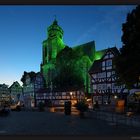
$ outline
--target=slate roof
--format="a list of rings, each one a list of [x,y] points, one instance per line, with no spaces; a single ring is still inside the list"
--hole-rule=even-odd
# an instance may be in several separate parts
[[[115,47],[110,48],[106,49],[104,55],[109,51],[111,51],[114,55],[115,56],[116,56],[120,53],[118,49]]]
[[[99,72],[101,71],[101,63],[102,65],[101,60],[95,60],[89,71],[89,74]]]
[[[13,82],[13,84],[8,88],[10,89],[15,85],[21,87],[19,83],[17,82],[19,81],[17,81]]]
[[[94,60],[95,48],[95,41],[91,41],[77,46],[75,46],[71,48],[77,52],[77,53],[81,52],[83,54],[81,55],[85,55],[89,56],[90,60],[91,59],[92,62]]]

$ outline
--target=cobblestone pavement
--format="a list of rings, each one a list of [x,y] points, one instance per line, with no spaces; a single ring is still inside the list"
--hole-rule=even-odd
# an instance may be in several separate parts
[[[73,115],[67,116],[63,113],[52,113],[47,111],[43,112],[31,111],[25,112],[27,111],[23,111],[19,112],[11,112],[10,116],[4,117],[0,117],[0,135],[83,135],[104,136],[132,136],[139,136],[140,134],[140,129],[127,126],[123,125],[123,124],[118,126],[110,124],[109,122],[102,120],[94,118],[88,118],[82,119],[77,115]]]

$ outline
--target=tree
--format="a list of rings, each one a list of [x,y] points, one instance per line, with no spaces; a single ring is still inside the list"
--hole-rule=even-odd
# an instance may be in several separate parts
[[[22,81],[24,85],[25,83],[27,73],[25,70],[22,76],[21,81],[21,83]]]
[[[81,111],[80,112],[80,117],[82,118],[86,117],[84,115],[84,111],[85,113],[88,109],[88,105],[85,100],[83,100],[79,102],[74,106],[78,109],[77,110]]]
[[[24,71],[23,75],[22,76],[21,80],[23,83],[23,85],[26,85],[25,80],[26,80],[26,76],[29,75],[31,79],[32,80],[36,75],[37,74],[33,71],[29,72]]]
[[[119,77],[119,81],[120,81],[125,84],[128,88],[132,88],[134,85],[135,84],[139,82],[140,70],[140,5],[135,8],[137,9],[132,10],[132,12],[127,15],[126,23],[123,24],[122,27],[123,34],[122,37],[123,46],[122,47],[120,50],[120,54],[114,59],[114,62],[116,66],[116,72]]]
[[[56,71],[57,75],[56,76],[53,80],[53,84],[58,88],[63,89],[63,88],[68,89],[79,89],[83,87],[84,83],[83,77],[79,74],[79,70],[78,70],[76,61],[79,59],[80,59],[78,54],[70,48],[67,46],[57,55],[56,62]]]

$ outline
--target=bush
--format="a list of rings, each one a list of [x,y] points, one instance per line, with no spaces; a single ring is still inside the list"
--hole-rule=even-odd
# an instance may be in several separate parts
[[[64,105],[65,115],[70,115],[71,113],[71,101],[66,101]]]
[[[46,102],[46,107],[52,107],[52,101],[49,99],[47,99]]]
[[[79,102],[75,105],[78,111],[79,110],[80,112],[84,112],[88,110],[88,104],[85,103],[85,101],[81,101]]]
[[[21,107],[18,105],[17,104],[16,111],[21,111]]]

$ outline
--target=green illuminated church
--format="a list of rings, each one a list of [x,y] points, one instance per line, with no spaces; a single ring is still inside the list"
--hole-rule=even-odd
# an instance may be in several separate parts
[[[63,40],[63,31],[62,29],[58,24],[56,20],[57,19],[55,19],[52,25],[49,26],[47,30],[47,34],[48,38],[47,39],[43,41],[43,49],[42,47],[43,53],[43,58],[42,58],[43,60],[41,66],[41,71],[43,74],[47,82],[48,80],[47,81],[48,77],[48,74],[49,70],[54,69],[55,67],[55,60],[57,55],[61,50],[65,48],[65,46]]]
[[[40,68],[43,75],[46,81],[46,87],[50,87],[53,86],[53,79],[58,76],[56,75],[60,72],[61,68],[58,67],[56,63],[57,59],[60,53],[65,51],[67,47],[63,41],[63,36],[64,32],[63,30],[58,24],[57,20],[55,19],[51,25],[47,28],[47,39],[43,41],[42,46],[42,51],[43,49],[42,56],[42,62]],[[96,60],[101,58],[101,57],[104,53],[104,51],[98,51],[98,53],[95,49],[95,42],[93,41],[87,43],[72,47],[69,49],[68,50],[74,54],[78,54],[78,55],[74,61],[73,60],[69,60],[73,62],[71,63],[68,61],[67,60],[66,65],[71,64],[71,66],[73,66],[73,70],[77,73],[76,76],[78,75],[82,80],[83,81],[83,85],[85,92],[90,92],[90,85],[88,71],[95,59]],[[65,61],[65,60],[66,59],[62,60]],[[70,73],[66,74],[69,75],[69,74]]]

